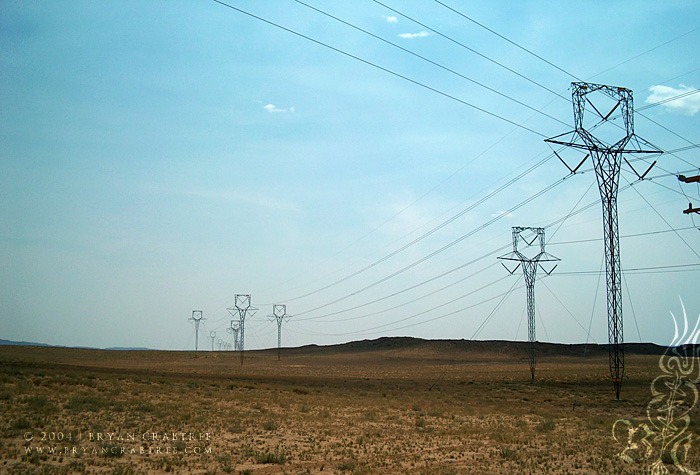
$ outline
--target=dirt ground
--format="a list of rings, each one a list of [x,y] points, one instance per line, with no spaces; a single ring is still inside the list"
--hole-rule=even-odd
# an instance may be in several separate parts
[[[691,398],[698,396],[693,384],[676,385],[674,413],[659,412],[660,394],[671,386],[668,378],[651,383],[663,373],[658,354],[628,354],[621,401],[616,401],[609,377],[607,352],[593,350],[584,358],[579,349],[539,346],[536,380],[531,382],[525,345],[503,342],[430,342],[421,340],[385,339],[333,347],[309,347],[283,350],[280,362],[275,351],[246,352],[243,366],[237,352],[116,351],[14,346],[0,347],[0,473],[17,474],[251,474],[567,474],[622,473],[689,473],[700,468],[697,437],[700,433],[700,414]],[[665,431],[656,423],[663,414]]]

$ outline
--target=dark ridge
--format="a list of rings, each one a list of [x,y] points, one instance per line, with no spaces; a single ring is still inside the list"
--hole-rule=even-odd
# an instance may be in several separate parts
[[[409,337],[382,337],[375,339],[368,339],[340,344],[328,345],[308,345],[291,348],[283,348],[287,354],[360,353],[393,350],[431,350],[437,353],[459,351],[470,352],[508,354],[527,352],[530,343],[521,341],[491,340],[431,340]],[[571,344],[536,342],[537,353],[541,355],[564,356],[602,355],[608,353],[608,344]],[[624,350],[626,354],[653,355],[661,355],[668,351],[668,347],[650,343],[624,343]]]
[[[104,349],[106,350],[115,351],[155,351],[151,349],[144,347],[108,347]]]
[[[283,348],[285,353],[299,355],[366,353],[390,351],[429,351],[437,354],[459,352],[510,355],[527,353],[530,343],[522,341],[492,340],[432,340],[410,337],[381,337],[376,339],[366,339],[339,344],[325,345],[310,344],[299,347]],[[537,353],[542,356],[565,356],[602,355],[608,353],[608,344],[572,344],[536,342]],[[670,351],[668,347],[650,343],[624,343],[624,353],[631,355],[660,355]],[[64,348],[95,349],[88,347],[69,347],[32,342],[4,340],[0,338],[0,345],[11,346],[30,346]],[[158,351],[149,348],[139,347],[110,347],[105,349],[111,351]],[[698,349],[700,346],[684,345],[676,349],[685,354]],[[253,352],[277,351],[273,349],[249,350]]]
[[[9,346],[39,346],[46,347],[53,346],[48,344],[31,342],[21,341],[15,341],[0,339],[0,345]]]

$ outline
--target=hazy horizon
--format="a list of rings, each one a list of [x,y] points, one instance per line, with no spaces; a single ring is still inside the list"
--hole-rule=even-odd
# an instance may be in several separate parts
[[[199,349],[211,348],[210,332],[228,341],[234,294],[250,294],[258,313],[246,319],[245,349],[276,347],[278,326],[269,320],[273,304],[286,304],[291,320],[283,324],[282,345],[332,344],[390,335],[431,339],[527,340],[523,275],[510,276],[496,258],[510,252],[513,226],[546,227],[547,251],[561,260],[556,270],[536,283],[537,340],[564,343],[608,343],[601,207],[590,158],[572,177],[544,139],[573,130],[570,82],[579,80],[628,88],[634,92],[635,134],[665,151],[642,183],[636,180],[652,162],[628,157],[635,171],[623,162],[619,201],[625,342],[671,343],[686,319],[691,330],[699,317],[700,216],[683,214],[689,203],[700,204],[700,185],[680,183],[675,174],[698,174],[700,82],[696,48],[700,34],[700,6],[695,2],[608,2],[588,9],[571,0],[545,6],[536,1],[452,5],[462,16],[435,2],[405,1],[386,4],[313,2],[312,6],[347,23],[342,23],[299,2],[230,3],[258,19],[216,2],[4,2],[0,19],[0,105],[1,255],[0,334],[4,339],[67,346],[195,349],[192,310],[203,310]],[[584,155],[571,149],[558,152],[572,169]]]

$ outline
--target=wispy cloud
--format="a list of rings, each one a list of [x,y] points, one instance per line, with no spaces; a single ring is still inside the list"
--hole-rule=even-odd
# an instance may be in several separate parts
[[[405,39],[409,39],[422,38],[426,37],[430,35],[430,33],[426,31],[421,31],[417,33],[403,33],[398,35],[398,37]]]
[[[700,93],[695,93],[661,104],[667,110],[677,112],[687,115],[692,116],[700,111]],[[677,88],[660,85],[651,86],[649,89],[652,93],[645,101],[647,103],[656,103],[680,95],[687,93],[695,89],[682,84]]]
[[[229,190],[213,189],[194,188],[180,191],[178,193],[183,195],[219,202],[226,202],[240,205],[242,204],[270,210],[296,212],[301,211],[297,204],[289,200],[277,200],[265,195],[259,193]]]
[[[398,18],[395,16],[384,16],[383,18],[389,23],[398,23]]]
[[[293,106],[288,109],[279,108],[273,104],[268,104],[264,106],[265,110],[271,113],[273,113],[294,112],[295,110]]]

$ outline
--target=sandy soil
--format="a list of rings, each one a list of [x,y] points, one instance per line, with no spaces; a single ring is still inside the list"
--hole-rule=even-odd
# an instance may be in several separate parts
[[[0,347],[0,406],[3,416],[0,431],[0,473],[21,474],[83,473],[106,474],[246,474],[378,474],[649,473],[654,464],[676,474],[681,468],[700,470],[696,438],[700,433],[700,413],[692,404],[694,385],[680,386],[671,429],[662,434],[649,420],[648,409],[658,418],[659,398],[670,379],[659,382],[653,395],[651,381],[663,374],[658,354],[628,354],[622,401],[616,401],[608,374],[607,352],[592,347],[584,359],[581,347],[539,346],[536,382],[531,382],[525,345],[505,342],[430,342],[395,338],[333,347],[313,347],[284,350],[280,362],[275,351],[246,352],[243,366],[236,352],[113,351],[31,347]],[[662,448],[682,426],[685,436]]]

